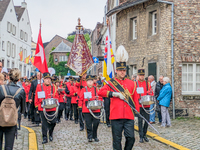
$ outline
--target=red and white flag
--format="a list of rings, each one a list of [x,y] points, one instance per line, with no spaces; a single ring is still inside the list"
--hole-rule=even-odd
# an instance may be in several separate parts
[[[48,72],[48,70],[45,54],[43,44],[41,36],[41,29],[40,27],[38,38],[36,49],[34,62],[34,66],[42,73]]]

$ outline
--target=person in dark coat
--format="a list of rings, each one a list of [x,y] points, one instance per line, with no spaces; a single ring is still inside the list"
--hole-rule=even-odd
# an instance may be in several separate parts
[[[9,73],[10,83],[9,81],[8,85],[5,85],[5,89],[8,96],[9,95],[14,96],[16,94],[16,96],[14,98],[15,104],[16,102],[16,107],[19,108],[20,106],[21,110],[20,108],[22,115],[25,111],[25,92],[22,88],[17,95],[16,93],[19,89],[20,87],[16,85],[17,81],[20,79],[20,75],[21,73],[19,69],[11,69]],[[14,141],[15,136],[17,131],[17,125],[9,127],[1,127],[0,125],[0,149],[2,149],[3,141],[3,137],[5,137],[5,141],[4,139],[5,145],[5,150],[11,150],[13,149]],[[5,98],[5,94],[4,94],[2,86],[0,86],[0,105]]]
[[[43,80],[41,80],[42,76],[42,75],[39,71],[37,74],[37,79],[33,80],[31,83],[31,85],[29,93],[29,97],[28,98],[30,103],[31,101],[31,109],[30,107],[31,111],[31,120],[34,125],[35,122],[38,126],[41,121],[40,116],[37,112],[36,114],[35,103],[34,105],[35,99],[35,94],[36,88],[38,84],[42,84],[43,82]]]

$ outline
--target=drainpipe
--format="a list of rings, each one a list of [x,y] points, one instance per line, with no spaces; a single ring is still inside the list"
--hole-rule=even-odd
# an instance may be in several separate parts
[[[157,1],[157,2],[164,3],[168,4],[172,6],[171,9],[171,21],[172,19],[171,24],[171,63],[172,79],[172,93],[173,109],[173,119],[175,119],[175,102],[174,87],[174,4],[175,3],[166,1],[158,0]]]

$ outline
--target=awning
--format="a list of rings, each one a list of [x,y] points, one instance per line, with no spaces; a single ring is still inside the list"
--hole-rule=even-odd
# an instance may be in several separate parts
[[[108,17],[114,14],[119,12],[120,11],[131,7],[136,5],[149,1],[147,0],[136,0],[133,2],[126,2],[121,5],[118,6],[110,10],[106,15]]]

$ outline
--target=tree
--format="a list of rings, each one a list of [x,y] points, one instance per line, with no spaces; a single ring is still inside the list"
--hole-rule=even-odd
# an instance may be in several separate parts
[[[67,40],[73,43],[75,36],[76,35],[71,35],[67,37]]]

